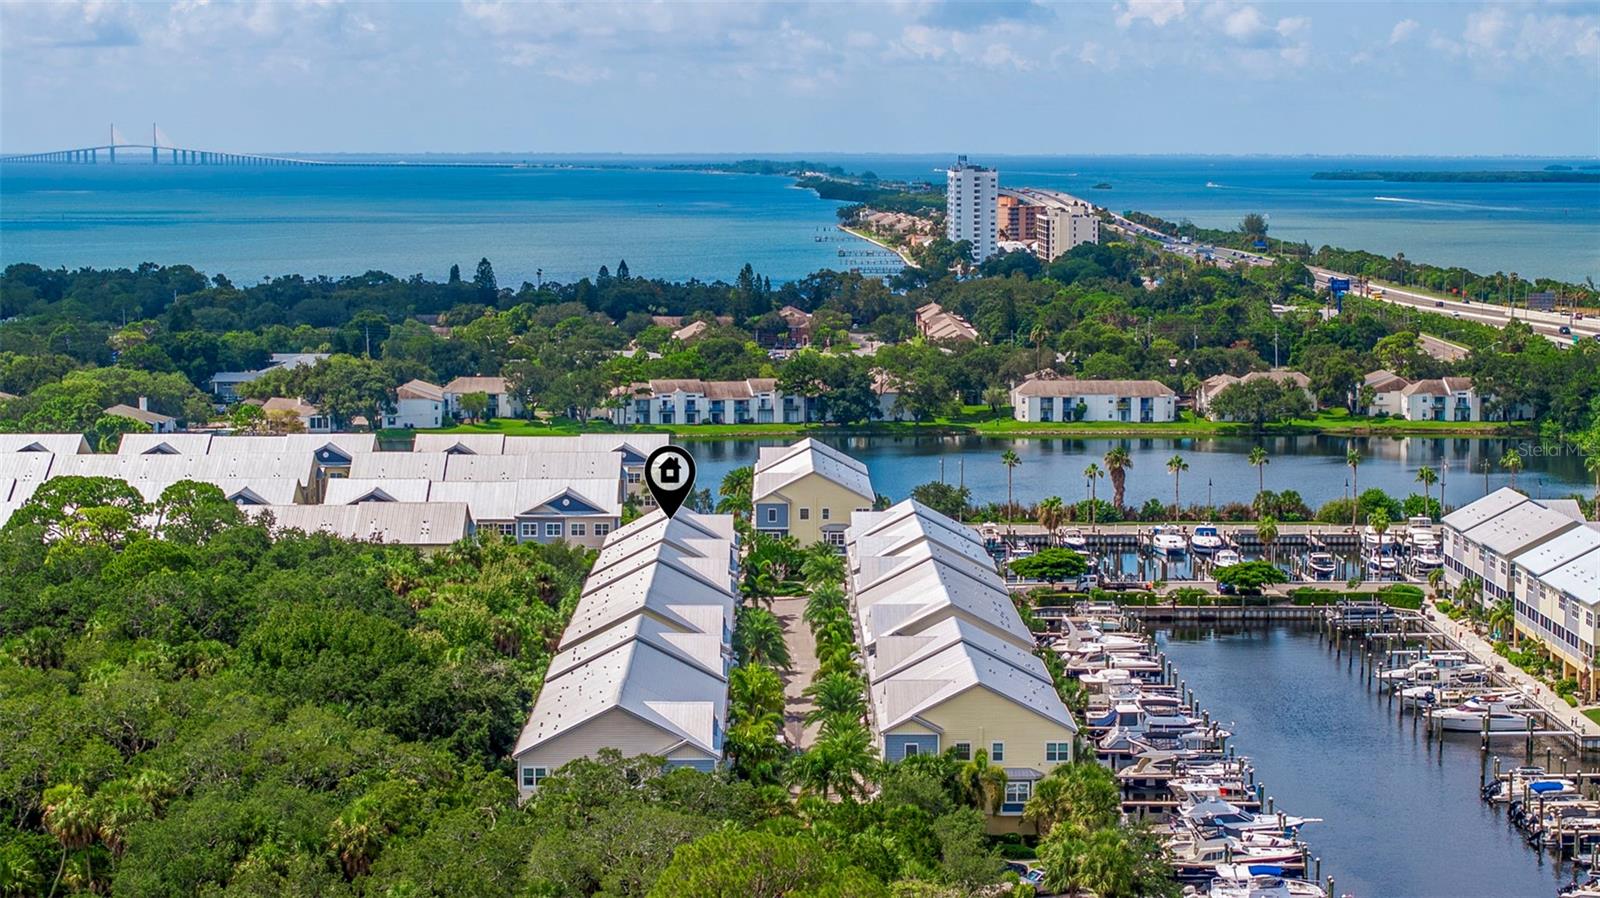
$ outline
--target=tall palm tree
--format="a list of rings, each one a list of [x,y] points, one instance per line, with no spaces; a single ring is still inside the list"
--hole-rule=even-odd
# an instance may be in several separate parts
[[[1097,481],[1106,474],[1096,463],[1091,462],[1083,471],[1088,483],[1091,521],[1091,529],[1095,526],[1097,510]],[[1597,474],[1597,483],[1600,483],[1600,474]]]
[[[1103,460],[1114,490],[1113,503],[1119,510],[1124,504],[1125,494],[1126,472],[1132,468],[1133,462],[1130,454],[1124,446],[1115,446],[1104,454]]]
[[[1053,542],[1060,527],[1066,522],[1066,511],[1061,496],[1051,496],[1041,500],[1038,506],[1038,522],[1045,530],[1049,539]]]
[[[1168,470],[1174,477],[1174,494],[1173,519],[1177,520],[1181,515],[1180,488],[1181,474],[1190,468],[1188,464],[1181,455],[1176,454],[1167,461],[1166,466]]]
[[[878,765],[870,731],[858,723],[831,721],[824,728],[817,742],[790,765],[791,776],[803,790],[827,798],[831,795],[862,795],[868,790]]]
[[[1030,329],[1029,336],[1030,342],[1035,346],[1035,368],[1042,369],[1046,367],[1043,357],[1043,347],[1049,337],[1049,329],[1042,323],[1037,323]]]
[[[1501,457],[1499,464],[1510,473],[1510,488],[1516,489],[1516,479],[1518,472],[1524,467],[1524,459],[1516,448],[1508,448]]]
[[[1350,469],[1352,474],[1352,493],[1351,530],[1355,529],[1357,525],[1357,511],[1360,505],[1359,497],[1358,472],[1362,457],[1358,449],[1353,446],[1347,449],[1346,464]]]
[[[1264,492],[1264,467],[1270,463],[1270,457],[1265,448],[1259,445],[1251,449],[1247,457],[1247,462],[1258,470],[1258,495]]]
[[[1384,547],[1384,537],[1391,523],[1388,512],[1385,508],[1376,508],[1368,515],[1367,524],[1378,536],[1377,552],[1380,557],[1383,553]]]
[[[363,795],[337,816],[330,827],[329,844],[339,858],[347,879],[353,880],[369,871],[390,831],[390,827],[384,819],[378,802]]]
[[[74,784],[60,784],[45,790],[42,797],[44,807],[43,822],[46,830],[62,847],[61,861],[50,892],[52,897],[60,883],[70,853],[87,848],[94,842],[97,830],[87,795],[81,787]]]
[[[1269,515],[1261,518],[1258,522],[1256,528],[1257,535],[1264,548],[1269,560],[1275,560],[1274,553],[1274,545],[1279,535],[1277,523],[1274,517]]]
[[[1005,791],[1007,776],[1003,768],[991,763],[986,749],[979,748],[957,773],[957,781],[969,801],[973,806],[992,814],[998,813]]]
[[[1001,454],[1001,462],[1005,466],[1007,474],[1008,502],[1007,501],[1008,518],[1014,518],[1016,509],[1013,498],[1013,469],[1020,464],[1021,460],[1014,450],[1008,449]]]
[[[763,608],[745,607],[737,611],[733,637],[733,647],[737,658],[741,664],[758,664],[788,669],[791,661],[781,622],[773,612]]]
[[[836,718],[858,722],[865,716],[866,707],[863,695],[864,683],[857,677],[839,671],[818,677],[802,694],[813,703],[814,707],[806,716],[807,723],[817,723]]]
[[[1596,452],[1587,456],[1584,462],[1586,470],[1594,476],[1596,487],[1595,502],[1597,513],[1600,513],[1600,452]]]
[[[762,665],[745,664],[734,667],[729,676],[729,707],[731,716],[737,721],[751,720],[771,714],[781,715],[784,707],[784,695],[783,684],[777,673],[770,668]]]
[[[1438,473],[1429,466],[1423,466],[1418,469],[1415,480],[1423,485],[1424,491],[1425,509],[1430,518],[1432,518],[1431,491],[1431,486],[1438,481]]]
[[[847,600],[843,588],[836,583],[822,583],[813,587],[807,599],[806,606],[802,614],[803,621],[814,630],[823,623],[847,612]]]
[[[1493,639],[1502,640],[1509,634],[1515,642],[1516,637],[1514,627],[1514,611],[1512,603],[1508,600],[1502,599],[1488,609],[1487,622],[1491,628]]]

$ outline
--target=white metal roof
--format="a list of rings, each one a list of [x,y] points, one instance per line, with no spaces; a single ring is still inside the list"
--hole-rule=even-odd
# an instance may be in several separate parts
[[[347,455],[376,451],[376,435],[371,433],[325,433],[318,434],[255,435],[215,436],[211,442],[209,454],[304,454],[309,456],[325,446],[332,445]]]
[[[1466,531],[1529,500],[1525,495],[1509,488],[1500,488],[1475,501],[1455,510],[1441,519],[1442,524],[1460,531]]]
[[[1020,646],[1032,648],[1034,638],[1022,623],[1005,590],[975,579],[937,562],[929,561],[914,566],[903,573],[855,595],[860,615],[863,641],[869,646],[882,636],[916,632],[952,614],[963,614],[972,620],[982,622],[1010,636]]]
[[[151,454],[186,454],[203,455],[208,453],[213,436],[209,431],[200,433],[172,433],[166,434],[144,433],[123,433],[116,454],[126,455]]]
[[[83,434],[41,433],[0,433],[0,453],[25,452],[45,452],[59,455],[88,454],[91,450]]]
[[[725,623],[730,624],[737,599],[668,564],[657,563],[645,566],[586,590],[580,598],[559,645],[565,649],[633,616],[647,611],[683,631],[713,634],[720,638]]]
[[[535,454],[479,455],[466,454],[444,455],[448,460],[442,479],[453,481],[509,481],[531,479],[613,479],[620,491],[622,479],[622,458],[620,454],[608,451],[590,452],[543,452]]]
[[[509,436],[505,438],[503,453],[510,455],[553,452],[616,452],[630,448],[639,456],[647,456],[654,450],[670,443],[670,434],[636,433],[615,434],[605,433],[584,434],[561,436]]]
[[[1582,555],[1543,575],[1540,579],[1544,585],[1579,600],[1592,607],[1600,604],[1600,549]]]
[[[506,437],[502,434],[462,433],[420,433],[415,436],[413,452],[452,452],[485,455],[503,455]]]
[[[620,709],[663,732],[663,744],[614,746],[627,755],[657,752],[685,741],[711,757],[721,758],[719,730],[726,715],[727,695],[726,682],[698,667],[643,640],[626,640],[611,650],[545,682],[517,742],[513,755],[519,757],[609,711]]]
[[[1532,500],[1513,505],[1509,510],[1492,517],[1463,533],[1464,538],[1500,555],[1510,556],[1563,531],[1581,526],[1564,514],[1545,508]]]
[[[629,640],[638,639],[649,642],[655,647],[693,664],[721,679],[725,679],[724,648],[720,633],[676,630],[651,615],[636,615],[560,652],[551,661],[545,677],[554,677],[587,663]]]
[[[1044,663],[1033,653],[1011,641],[1000,638],[989,631],[961,618],[949,618],[913,635],[886,636],[878,640],[865,658],[869,681],[874,682],[895,675],[956,643],[964,642],[977,651],[983,651],[1046,683],[1054,685]]]
[[[52,468],[57,467],[57,456],[48,452],[0,452],[0,480],[40,481],[49,478]]]
[[[1518,555],[1517,564],[1534,577],[1538,577],[1579,557],[1600,548],[1600,531],[1583,525],[1567,531],[1546,542]]]
[[[608,479],[595,480],[583,479],[574,480],[543,479],[511,482],[484,481],[480,482],[435,482],[430,489],[429,498],[434,501],[460,501],[468,504],[476,521],[507,521],[559,498],[569,490],[582,501],[599,509],[601,514],[614,517],[621,514],[621,504],[616,481]]]
[[[442,452],[380,452],[360,452],[353,456],[349,475],[351,479],[409,479],[414,478],[435,481],[443,480],[449,456]]]
[[[326,532],[341,538],[416,546],[439,546],[451,544],[467,536],[471,529],[471,518],[465,504],[444,502],[411,503],[391,502],[371,502],[358,505],[276,505],[245,507],[242,511],[254,517],[269,513],[274,517],[276,528]]]
[[[869,504],[875,499],[868,471],[864,464],[840,451],[808,437],[789,447],[765,447],[760,450],[754,472],[753,500],[758,501],[813,473],[840,485],[860,496]]]
[[[1077,726],[1052,684],[966,642],[958,641],[895,674],[872,685],[871,690],[874,707],[874,722],[880,731],[890,730],[974,688],[982,688],[1003,699],[1010,701],[1071,732],[1077,732]]]
[[[431,481],[419,478],[395,478],[379,479],[335,478],[327,481],[325,485],[323,505],[346,505],[369,501],[425,502],[430,500]]]

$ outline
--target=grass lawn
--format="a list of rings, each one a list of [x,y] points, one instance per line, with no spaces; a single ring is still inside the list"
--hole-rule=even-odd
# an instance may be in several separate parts
[[[1598,724],[1600,724],[1600,708],[1590,708],[1582,711],[1583,715]]]
[[[451,433],[498,433],[514,436],[560,436],[584,433],[670,433],[686,439],[720,439],[734,437],[777,437],[822,434],[940,435],[963,434],[1016,437],[1089,436],[1251,436],[1249,425],[1208,420],[1183,411],[1177,421],[1166,423],[1082,422],[1023,422],[1012,419],[1009,408],[1003,407],[997,417],[986,405],[970,405],[953,415],[918,423],[907,421],[878,421],[856,425],[763,423],[749,424],[654,425],[625,428],[595,418],[582,424],[566,417],[535,421],[500,419],[427,431]],[[1357,435],[1440,435],[1491,436],[1517,432],[1517,425],[1503,422],[1414,421],[1351,416],[1343,409],[1334,409],[1312,417],[1268,425],[1267,433],[1281,435],[1326,433]],[[393,430],[380,433],[385,440],[407,440],[408,431]]]

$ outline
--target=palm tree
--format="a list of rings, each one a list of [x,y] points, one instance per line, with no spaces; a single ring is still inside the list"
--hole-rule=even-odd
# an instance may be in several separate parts
[[[1088,483],[1091,521],[1091,530],[1094,526],[1097,510],[1097,480],[1106,474],[1096,463],[1091,462],[1083,471]],[[1600,475],[1597,475],[1597,482],[1600,482]]]
[[[992,814],[998,813],[1006,789],[1007,777],[1003,767],[991,764],[987,750],[980,748],[974,752],[973,757],[962,766],[957,775],[957,781],[968,800],[973,806]]]
[[[1257,535],[1265,550],[1269,560],[1274,560],[1274,545],[1279,535],[1277,523],[1274,517],[1269,515],[1261,518],[1258,522],[1256,528]]]
[[[1524,462],[1520,452],[1514,448],[1508,448],[1502,456],[1499,463],[1501,467],[1505,468],[1510,474],[1510,487],[1515,490],[1517,473],[1523,468]]]
[[[1174,477],[1174,496],[1173,519],[1177,520],[1181,515],[1180,491],[1181,473],[1189,469],[1188,464],[1181,455],[1176,454],[1167,461],[1166,466],[1169,471]]]
[[[733,636],[733,648],[740,664],[758,664],[788,669],[791,661],[781,622],[773,612],[761,608],[740,608],[737,613]]]
[[[1347,449],[1346,464],[1352,472],[1352,493],[1351,528],[1353,532],[1357,525],[1357,511],[1360,507],[1358,480],[1358,470],[1362,457],[1358,449],[1353,446]]]
[[[1065,523],[1066,513],[1063,501],[1059,496],[1051,496],[1041,500],[1038,506],[1038,522],[1045,530],[1050,540],[1054,541],[1060,527]]]
[[[864,684],[859,678],[841,671],[818,677],[802,694],[813,702],[814,707],[806,716],[806,723],[817,723],[836,718],[858,722],[865,716],[866,707],[863,696]]]
[[[1132,468],[1133,462],[1131,456],[1124,446],[1115,446],[1104,455],[1103,460],[1106,466],[1106,471],[1112,483],[1114,492],[1113,503],[1119,510],[1124,505],[1125,493],[1126,472]]]
[[[753,466],[745,465],[731,470],[724,476],[719,486],[719,499],[716,507],[717,513],[730,514],[741,520],[746,519],[752,510],[753,478]]]
[[[1006,468],[1007,476],[1008,498],[1007,506],[1008,510],[1008,519],[1015,517],[1015,507],[1012,490],[1013,472],[1014,468],[1020,464],[1021,460],[1014,450],[1008,449],[1001,454],[1001,462]]]
[[[1384,537],[1391,523],[1388,512],[1385,508],[1376,508],[1368,516],[1368,526],[1378,535],[1378,555],[1383,555]]]
[[[830,721],[823,729],[819,739],[809,750],[795,759],[790,766],[791,776],[802,789],[826,799],[831,795],[861,795],[866,792],[877,768],[877,761],[870,731],[858,723]]]
[[[847,613],[847,600],[843,589],[838,583],[822,583],[812,588],[806,602],[806,606],[802,614],[802,619],[814,631],[825,622]]]
[[[801,574],[806,583],[814,588],[822,584],[841,584],[845,578],[846,570],[845,558],[832,546],[824,542],[816,544],[804,551],[805,556],[800,566]]]
[[[1258,445],[1249,452],[1247,460],[1250,465],[1256,467],[1258,471],[1258,495],[1264,491],[1264,466],[1270,463],[1270,458],[1264,447]]]
[[[377,798],[364,795],[339,814],[330,826],[329,845],[339,859],[347,879],[353,880],[369,871],[390,832],[390,827],[383,817],[381,806]]]
[[[1001,407],[1005,405],[1009,399],[1009,395],[1002,387],[992,386],[985,389],[982,393],[982,400],[990,408],[993,418],[998,419]]]
[[[61,862],[50,892],[51,897],[59,885],[70,853],[86,848],[94,842],[97,831],[89,801],[83,789],[75,784],[60,784],[45,790],[42,797],[44,807],[43,820],[46,831],[56,839],[62,848]]]
[[[1438,473],[1429,466],[1422,466],[1417,472],[1415,480],[1423,485],[1424,489],[1425,509],[1430,518],[1432,518],[1431,491],[1431,486],[1438,481]]]
[[[784,689],[782,681],[776,672],[766,666],[746,664],[734,667],[729,676],[729,704],[730,714],[735,721],[742,722],[773,714],[781,716],[784,706]]]
[[[1442,595],[1441,586],[1445,579],[1443,568],[1435,568],[1430,570],[1427,576],[1427,584],[1433,589],[1436,599]]]
[[[1042,370],[1046,366],[1043,360],[1043,348],[1049,337],[1049,329],[1042,323],[1036,323],[1029,331],[1029,340],[1035,346],[1036,355],[1035,364],[1037,368]]]
[[[1491,628],[1491,633],[1494,639],[1500,640],[1509,634],[1515,642],[1516,638],[1514,627],[1514,610],[1511,601],[1502,599],[1488,609],[1487,622]]]

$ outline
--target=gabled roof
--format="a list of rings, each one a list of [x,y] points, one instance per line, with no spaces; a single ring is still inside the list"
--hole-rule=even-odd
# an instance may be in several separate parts
[[[880,732],[892,730],[974,688],[980,688],[1011,702],[1070,732],[1077,732],[1077,725],[1051,683],[965,642],[958,641],[897,673],[872,685],[870,690],[874,707],[874,722]]]
[[[104,409],[103,414],[113,416],[130,418],[153,426],[175,423],[177,419],[171,416],[123,404],[117,404]]]
[[[502,451],[508,455],[535,453],[578,452],[616,452],[626,456],[637,456],[639,464],[652,450],[670,444],[670,434],[631,433],[621,434],[597,433],[588,433],[568,436],[506,436]]]
[[[359,480],[408,479],[443,480],[450,456],[442,452],[363,452],[352,455],[349,478]]]
[[[342,538],[415,546],[443,546],[459,541],[471,532],[472,520],[465,505],[458,503],[439,503],[374,502],[357,505],[274,505],[246,507],[242,510],[253,517],[271,513],[278,529],[294,529],[309,532],[326,532]]]
[[[179,433],[165,434],[143,433],[128,433],[122,435],[116,453],[123,455],[154,454],[170,454],[203,455],[208,454],[213,437],[212,433]]]
[[[565,649],[636,615],[648,612],[682,631],[720,635],[724,623],[730,623],[736,602],[735,598],[678,569],[662,562],[644,566],[598,585],[587,584],[561,640],[560,647]]]
[[[1417,381],[1402,389],[1401,393],[1405,396],[1422,395],[1448,395],[1458,392],[1472,391],[1473,383],[1470,378],[1460,377],[1445,377]]]
[[[1520,504],[1529,501],[1525,495],[1507,487],[1503,487],[1444,516],[1441,520],[1442,525],[1461,531],[1466,531]]]
[[[502,377],[474,376],[476,377],[457,377],[443,387],[443,392],[447,394],[466,394],[480,392],[488,394],[504,394],[507,390],[506,379]]]
[[[1125,397],[1175,397],[1176,393],[1164,384],[1151,380],[1091,380],[1062,378],[1058,379],[1037,379],[1025,381],[1014,388],[1016,394],[1022,396],[1057,397],[1104,396]]]
[[[726,679],[724,649],[720,633],[708,633],[675,629],[652,616],[636,615],[628,620],[607,629],[558,653],[551,661],[546,673],[546,678],[556,677],[585,664],[630,640],[640,639],[721,679]]]
[[[1465,538],[1499,555],[1511,556],[1569,529],[1582,526],[1565,515],[1545,508],[1532,500],[1518,504],[1500,515],[1496,515],[1464,533]]]
[[[349,457],[361,452],[373,452],[376,448],[376,435],[372,433],[328,433],[324,434],[250,435],[215,436],[209,445],[209,454],[257,455],[262,454],[303,453],[308,456],[330,446]]]
[[[460,501],[468,504],[476,521],[509,521],[553,499],[570,490],[606,516],[620,517],[622,505],[616,479],[530,479],[509,482],[491,481],[435,481],[430,490],[430,499],[436,501]]]
[[[816,474],[841,486],[861,497],[869,506],[875,498],[866,464],[817,440],[808,438],[788,447],[765,447],[760,450],[754,472],[753,501],[760,501],[811,474]]]
[[[10,452],[0,454],[0,480],[31,481],[43,481],[50,476],[53,468],[58,467],[58,456],[48,452]],[[0,500],[6,498],[0,495]]]
[[[422,433],[416,435],[413,446],[413,452],[449,452],[485,455],[497,455],[504,454],[506,437],[500,434],[462,433],[456,434],[446,433]]]
[[[1040,659],[1030,651],[961,618],[949,618],[913,635],[888,636],[881,638],[867,655],[866,664],[869,682],[874,682],[893,676],[957,643],[966,643],[975,650],[985,652],[1048,684],[1053,684],[1049,673]]]
[[[448,459],[442,479],[453,481],[507,481],[533,479],[615,480],[620,490],[622,478],[622,457],[620,453],[608,451],[551,452],[493,455],[457,454],[444,456]]]
[[[949,566],[928,559],[856,595],[863,643],[869,646],[882,636],[915,633],[949,616],[960,615],[1005,634],[1020,646],[1030,648],[1034,645],[1033,636],[1022,623],[1005,590],[969,576]]]
[[[545,682],[512,753],[517,758],[607,712],[618,709],[661,731],[668,748],[674,743],[688,743],[710,757],[721,758],[721,725],[726,716],[727,694],[725,681],[645,640],[634,639],[622,643],[610,651]],[[661,749],[651,746],[620,746],[626,755]]]
[[[399,386],[396,391],[397,399],[418,399],[439,402],[443,401],[443,387],[418,379],[414,379]]]
[[[1363,379],[1363,385],[1370,387],[1376,392],[1384,392],[1401,391],[1408,387],[1410,382],[1391,371],[1382,369],[1368,373]]]
[[[934,543],[965,556],[974,563],[993,570],[994,562],[982,542],[972,530],[909,498],[882,512],[854,512],[846,536],[846,544],[857,543],[856,559],[910,555],[922,540]]]
[[[25,452],[44,452],[59,455],[86,454],[92,452],[83,434],[41,433],[0,433],[0,453]]]
[[[309,403],[300,398],[280,397],[273,397],[266,400],[262,405],[263,412],[284,411],[303,418],[319,415],[320,411],[316,406]]]
[[[427,502],[430,498],[431,483],[428,479],[414,478],[400,479],[396,478],[378,479],[337,478],[326,481],[323,501],[324,505],[347,505],[370,501],[405,502]]]

